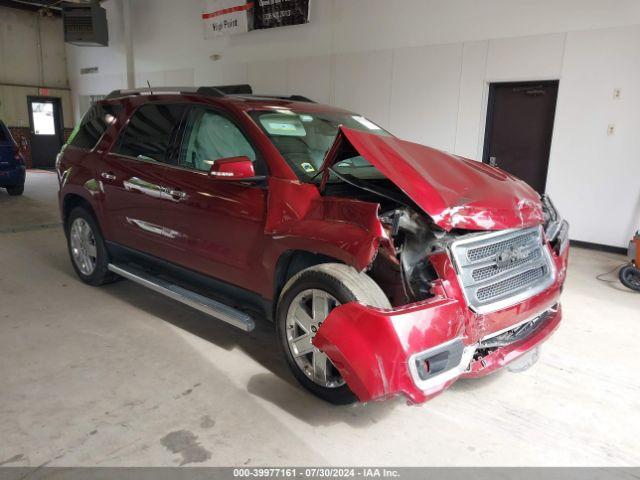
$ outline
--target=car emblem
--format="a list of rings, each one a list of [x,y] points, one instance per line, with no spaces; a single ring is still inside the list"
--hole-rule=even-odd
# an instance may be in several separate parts
[[[526,258],[527,255],[524,247],[513,247],[513,246],[509,248],[497,253],[495,259],[497,266],[501,268],[506,267]]]

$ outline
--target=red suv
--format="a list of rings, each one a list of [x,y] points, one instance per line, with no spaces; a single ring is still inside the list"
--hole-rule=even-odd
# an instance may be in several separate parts
[[[272,318],[287,361],[301,385],[334,404],[381,399],[403,393],[413,403],[422,402],[444,390],[458,378],[483,376],[505,365],[523,369],[537,360],[538,346],[551,335],[561,320],[559,297],[565,277],[568,252],[568,228],[551,203],[520,180],[496,168],[396,138],[363,116],[310,101],[304,97],[255,96],[247,85],[190,89],[116,91],[92,107],[58,156],[59,200],[73,266],[82,281],[97,286],[123,276],[247,331],[254,329],[254,318]]]

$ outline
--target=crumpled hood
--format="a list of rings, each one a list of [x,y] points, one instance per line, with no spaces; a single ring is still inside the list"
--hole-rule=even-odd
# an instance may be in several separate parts
[[[328,168],[345,158],[341,153],[354,149],[389,179],[429,215],[438,226],[448,231],[455,228],[475,230],[499,230],[533,226],[543,223],[542,207],[539,194],[524,182],[503,171],[485,164],[453,155],[439,150],[402,140],[392,136],[382,136],[341,127],[338,134],[325,159],[323,168]]]

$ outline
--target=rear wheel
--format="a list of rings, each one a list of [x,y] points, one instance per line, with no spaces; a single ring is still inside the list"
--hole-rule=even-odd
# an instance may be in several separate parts
[[[277,308],[277,328],[286,359],[296,379],[307,389],[321,398],[335,404],[347,404],[355,402],[357,399],[326,354],[315,347],[311,341],[331,311],[342,304],[354,301],[382,308],[390,308],[389,302],[383,291],[369,276],[346,265],[334,263],[327,263],[308,268],[300,272],[290,279],[283,289]]]
[[[21,185],[6,187],[6,189],[9,195],[14,196],[18,196],[23,194],[24,190],[24,184]]]
[[[74,269],[82,281],[88,284],[97,286],[114,281],[118,277],[108,270],[109,259],[105,244],[96,221],[91,213],[85,207],[75,207],[68,216],[66,229],[67,233],[68,248]]]
[[[619,278],[622,284],[628,288],[636,291],[640,291],[640,269],[630,264],[623,266],[619,272]]]

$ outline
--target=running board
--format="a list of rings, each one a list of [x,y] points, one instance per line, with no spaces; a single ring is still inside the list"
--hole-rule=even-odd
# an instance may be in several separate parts
[[[252,331],[255,327],[254,320],[248,315],[234,308],[154,276],[140,269],[129,266],[121,266],[113,264],[109,264],[108,269],[112,272],[161,294],[171,298],[247,332]]]

